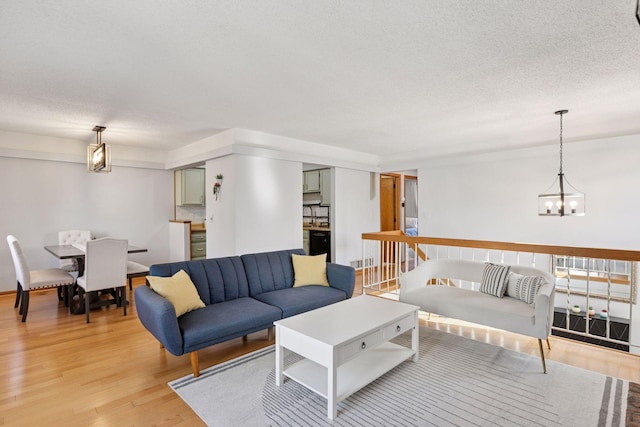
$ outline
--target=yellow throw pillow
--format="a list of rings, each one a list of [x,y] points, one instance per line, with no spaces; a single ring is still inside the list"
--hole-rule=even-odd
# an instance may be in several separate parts
[[[295,279],[293,287],[298,287],[308,285],[316,285],[329,286],[326,271],[326,254],[324,254],[313,256],[307,256],[292,254],[292,259]]]
[[[205,305],[201,300],[195,286],[188,275],[184,270],[180,270],[171,277],[145,276],[148,282],[154,291],[168,300],[174,305],[177,317],[196,309],[205,307]]]

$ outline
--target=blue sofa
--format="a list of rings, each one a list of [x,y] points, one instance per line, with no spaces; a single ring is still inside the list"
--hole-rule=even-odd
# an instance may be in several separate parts
[[[294,274],[291,254],[305,255],[303,248],[220,258],[160,264],[150,266],[150,275],[168,277],[183,269],[190,277],[206,307],[183,314],[178,318],[172,304],[146,285],[135,289],[135,301],[138,317],[146,329],[171,353],[178,356],[189,352],[194,375],[199,376],[198,350],[222,342],[265,329],[269,329],[269,340],[273,339],[273,321],[301,313],[350,298],[353,294],[355,283],[355,270],[351,267],[327,262],[327,276],[330,287],[312,285],[293,288]]]

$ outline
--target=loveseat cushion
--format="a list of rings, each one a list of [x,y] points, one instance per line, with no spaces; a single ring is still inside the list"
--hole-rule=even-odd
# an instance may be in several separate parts
[[[209,305],[204,308],[187,313],[177,319],[183,335],[184,354],[198,349],[272,327],[274,321],[281,319],[281,312],[279,308],[268,305],[249,297],[245,297]]]
[[[196,287],[201,300],[207,305],[249,296],[249,290],[247,278],[242,261],[238,256],[220,258],[179,262],[151,265],[150,270],[150,276],[170,277],[182,269],[187,273]]]
[[[294,271],[291,256],[292,254],[305,255],[304,249],[294,249],[252,254],[241,255],[241,259],[245,270],[248,283],[250,296],[255,296],[263,293],[292,287],[294,283]]]
[[[492,295],[468,289],[463,289],[451,286],[431,285],[411,292],[410,302],[421,306],[421,310],[449,317],[524,334],[529,334],[535,323],[535,309],[532,305],[526,304],[518,299],[506,296],[502,298],[496,298]]]
[[[278,307],[282,312],[284,318],[318,308],[347,299],[347,294],[341,290],[324,286],[311,285],[300,287],[283,289],[275,291],[265,292],[252,297],[256,299],[270,305]]]

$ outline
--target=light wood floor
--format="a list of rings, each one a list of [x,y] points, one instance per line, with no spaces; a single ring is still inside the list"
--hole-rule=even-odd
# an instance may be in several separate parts
[[[161,349],[158,343],[142,326],[137,318],[134,301],[124,318],[121,309],[112,308],[91,311],[92,324],[86,324],[84,315],[70,315],[57,298],[55,291],[32,292],[28,320],[23,325],[13,306],[15,295],[0,295],[0,425],[129,426],[171,425],[194,426],[204,425],[191,410],[167,385],[169,381],[191,373],[189,356],[176,357]],[[605,374],[640,382],[640,357],[552,337],[552,350],[545,350],[547,358]],[[537,340],[445,319],[427,321],[425,316],[421,322],[431,327],[538,356]],[[200,365],[204,368],[270,344],[265,331],[250,335],[246,343],[238,339],[200,351]],[[144,286],[143,279],[139,279],[135,286]],[[362,291],[358,285],[356,296]]]

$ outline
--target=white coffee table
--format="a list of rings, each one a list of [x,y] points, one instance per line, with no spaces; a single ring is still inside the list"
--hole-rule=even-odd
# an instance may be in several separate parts
[[[274,322],[276,333],[276,386],[282,385],[285,376],[301,384],[327,399],[327,417],[333,420],[337,414],[337,404],[412,356],[414,361],[418,361],[418,306],[411,305],[372,296],[364,295]],[[303,360],[283,370],[284,348],[303,356]],[[412,329],[412,347],[408,348],[387,341]]]

